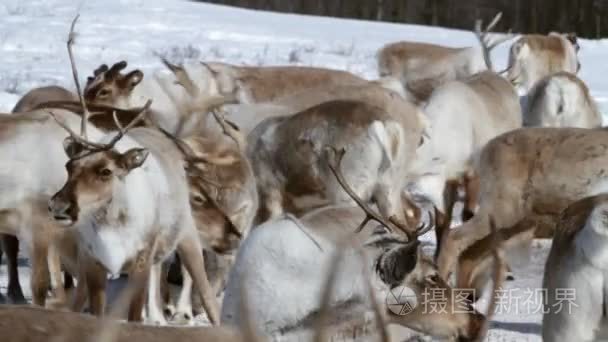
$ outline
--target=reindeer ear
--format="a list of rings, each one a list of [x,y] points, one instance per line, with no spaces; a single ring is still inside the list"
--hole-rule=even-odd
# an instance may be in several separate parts
[[[63,142],[64,151],[65,151],[67,156],[71,159],[82,152],[85,148],[83,145],[71,137],[66,137]]]
[[[376,266],[376,271],[383,282],[392,287],[401,285],[407,275],[414,270],[418,261],[418,247],[419,243],[415,242],[394,247],[385,252],[377,259]]]
[[[576,53],[577,52],[580,50],[580,46],[578,43],[578,39],[576,33],[569,33],[565,35],[566,39],[571,42],[571,43],[575,49]]]
[[[133,148],[121,155],[120,163],[122,167],[129,171],[139,167],[143,164],[148,157],[149,153],[146,149],[138,148]]]
[[[144,75],[142,71],[138,70],[134,70],[127,74],[124,78],[122,83],[122,87],[127,90],[132,91],[142,80]]]

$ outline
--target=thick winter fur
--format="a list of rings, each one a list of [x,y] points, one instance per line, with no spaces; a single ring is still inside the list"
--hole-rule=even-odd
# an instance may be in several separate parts
[[[563,212],[557,224],[556,232],[545,268],[543,288],[547,290],[546,294],[542,328],[543,340],[549,342],[572,341],[590,341],[606,338],[600,334],[606,327],[605,319],[607,290],[605,284],[608,271],[608,255],[605,248],[608,243],[608,195],[591,196],[573,203]],[[560,309],[559,299],[569,292]]]
[[[456,199],[454,184],[465,178],[475,174],[474,163],[481,150],[489,140],[505,132],[521,127],[521,111],[518,96],[508,81],[490,71],[485,71],[461,81],[452,81],[435,90],[423,110],[427,117],[429,124],[427,131],[430,135],[417,150],[417,157],[410,173],[410,181],[415,183],[434,178],[432,186],[421,185],[421,189],[431,200],[435,206],[446,218],[438,231],[438,238],[449,227],[452,208]],[[471,201],[469,211],[475,210],[475,201]],[[469,186],[468,192],[475,192]]]
[[[243,319],[240,309],[242,281],[248,284],[243,289],[249,301],[251,316],[257,329],[271,335],[289,335],[313,328],[321,306],[321,299],[328,271],[339,248],[342,255],[338,268],[333,294],[330,298],[330,311],[335,322],[352,319],[369,311],[370,298],[366,289],[366,275],[372,275],[377,272],[381,280],[372,276],[374,291],[388,322],[403,325],[437,337],[458,338],[472,338],[476,333],[477,325],[483,317],[472,309],[467,313],[453,313],[450,309],[444,314],[425,312],[421,295],[414,311],[406,315],[394,315],[387,309],[385,299],[391,286],[405,285],[420,295],[426,288],[445,288],[448,302],[452,292],[437,276],[432,262],[415,245],[407,247],[395,242],[399,239],[385,231],[374,229],[376,224],[369,224],[357,235],[352,234],[365,215],[359,208],[339,207],[329,207],[313,211],[298,219],[292,216],[285,216],[255,228],[244,242],[239,252],[226,289],[222,310],[222,324],[239,325]],[[365,258],[361,259],[353,246],[363,247]],[[342,243],[353,237],[353,245]]]
[[[540,35],[536,34],[524,35],[515,42],[511,47],[509,55],[508,72],[507,78],[513,83],[522,91],[526,93],[538,82],[544,78],[556,72],[563,71],[576,74],[580,68],[580,64],[577,55],[579,48],[576,37],[569,34],[550,33],[549,35]]]
[[[461,252],[476,241],[481,239],[489,234],[488,216],[492,214],[498,227],[511,227],[525,220],[531,220],[542,223],[546,218],[549,222],[571,203],[582,198],[608,191],[608,174],[606,167],[608,160],[608,131],[600,129],[558,128],[522,128],[499,136],[489,142],[482,150],[478,167],[480,182],[479,211],[472,219],[461,226],[451,230],[439,254],[438,265],[441,276],[446,276],[452,271]],[[551,235],[552,228],[550,223],[544,225],[539,223],[542,235]]]
[[[454,48],[431,44],[414,42],[399,42],[387,45],[378,52],[378,69],[381,77],[392,76],[400,80],[407,90],[413,94],[416,99],[425,100],[435,88],[449,81],[464,78],[487,69],[480,49],[472,47],[460,48]]]
[[[403,121],[405,129],[409,132],[407,136],[413,139],[418,136],[423,128],[423,116],[421,111],[400,95],[404,89],[399,92],[392,91],[390,88],[394,87],[398,89],[393,83],[387,84],[380,84],[380,82],[369,82],[359,85],[322,86],[301,91],[292,95],[285,96],[270,103],[243,104],[226,106],[227,118],[236,123],[244,134],[248,134],[261,122],[268,118],[292,115],[329,101],[344,100],[361,101],[377,107],[383,108],[386,112]],[[212,130],[215,123],[213,118],[208,118],[208,125]]]
[[[55,218],[64,221],[79,231],[81,250],[101,266],[94,276],[105,270],[115,275],[126,267],[132,272],[137,271],[142,258],[149,258],[153,266],[150,277],[149,314],[154,321],[164,322],[162,311],[156,304],[160,295],[152,290],[157,290],[160,263],[177,248],[187,263],[190,273],[195,267],[197,274],[193,275],[212,321],[216,320],[214,304],[215,297],[211,294],[202,263],[201,247],[189,200],[188,182],[180,153],[174,143],[159,131],[145,128],[136,128],[118,142],[112,150],[91,153],[86,149],[80,152],[72,150],[79,148],[76,142],[70,142],[66,147],[71,159],[66,165],[69,178],[61,190],[54,195],[48,206]],[[95,282],[87,272],[86,280],[90,296],[94,296],[91,287]],[[130,313],[129,319],[141,320],[141,312],[136,309]],[[96,313],[103,313],[103,304],[100,300],[92,310]],[[103,297],[104,281],[99,286],[97,295]],[[113,133],[102,136],[100,141],[109,140]]]
[[[352,202],[351,198],[346,194],[327,167],[325,153],[326,147],[345,148],[346,152],[342,166],[342,171],[358,196],[366,201],[373,200],[378,204],[382,215],[403,219],[400,194],[408,165],[409,156],[413,156],[416,146],[406,143],[406,131],[401,123],[381,108],[361,102],[349,101],[329,101],[294,115],[268,119],[258,125],[249,137],[248,152],[257,180],[263,208],[268,212],[270,218],[278,217],[286,209],[292,212],[330,203]],[[296,203],[306,196],[313,198],[313,203]]]
[[[567,72],[562,71],[553,74],[539,81],[531,90],[526,99],[526,108],[524,108],[524,125],[529,126],[552,127],[565,127],[596,128],[602,126],[602,118],[595,102],[591,96],[588,88],[582,80],[575,75]]]
[[[235,91],[239,92],[240,103],[254,103],[273,102],[277,99],[309,89],[320,87],[330,87],[350,85],[362,85],[368,82],[364,79],[345,71],[312,67],[288,66],[250,67],[232,65],[223,63],[214,62],[206,64],[214,73],[222,93],[231,93]],[[199,81],[192,77],[195,84]]]

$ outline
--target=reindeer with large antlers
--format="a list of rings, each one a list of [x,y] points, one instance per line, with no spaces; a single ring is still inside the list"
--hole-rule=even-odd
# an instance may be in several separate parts
[[[382,48],[378,53],[378,69],[381,77],[391,76],[401,81],[409,95],[418,102],[425,102],[434,89],[447,82],[466,78],[487,69],[492,70],[492,64],[490,56],[490,51],[500,44],[512,38],[511,34],[501,38],[490,39],[489,34],[503,15],[499,12],[483,32],[481,28],[481,21],[476,22],[475,33],[482,46],[481,52],[477,47],[454,48],[425,43],[411,42],[399,42],[390,44]]]
[[[444,290],[447,296],[440,298],[448,303],[453,299],[449,286],[439,277],[431,259],[423,254],[417,237],[427,231],[432,226],[422,227],[415,231],[408,231],[407,240],[391,232],[400,228],[378,214],[360,198],[346,180],[341,163],[347,152],[324,148],[323,154],[335,179],[360,207],[329,206],[312,211],[299,218],[288,215],[255,228],[239,251],[225,294],[222,309],[222,323],[239,324],[243,318],[238,308],[246,294],[255,326],[266,334],[291,336],[312,328],[317,320],[331,314],[334,324],[357,317],[370,309],[375,301],[383,303],[390,290],[396,287],[405,286],[412,290],[420,302],[407,314],[399,315],[384,305],[380,306],[381,317],[385,321],[406,326],[434,336],[471,341],[484,334],[484,317],[466,303],[462,303],[462,311],[448,310],[444,313],[433,313],[424,309],[427,305],[422,294],[431,289]],[[374,285],[371,292],[368,283],[373,272],[380,276],[381,283]],[[239,285],[246,275],[248,284],[241,293]],[[331,281],[325,282],[322,275],[330,271]],[[397,305],[409,304],[402,297]],[[371,221],[378,223],[382,226],[375,229]],[[333,255],[340,255],[340,261],[334,261]],[[362,260],[360,256],[360,248],[364,251]],[[326,288],[329,282],[331,289]]]

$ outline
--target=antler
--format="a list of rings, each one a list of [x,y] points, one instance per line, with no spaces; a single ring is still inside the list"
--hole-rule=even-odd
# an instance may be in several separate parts
[[[86,127],[90,114],[87,107],[80,84],[79,80],[78,73],[75,63],[73,54],[72,47],[74,43],[76,35],[74,31],[76,23],[79,18],[79,14],[77,14],[73,20],[71,24],[70,29],[68,36],[67,45],[68,53],[71,65],[72,72],[79,100],[83,110],[83,113],[81,125],[81,136],[85,139],[87,139],[87,134]]]
[[[144,106],[140,110],[139,114],[125,127],[122,126],[117,117],[115,110],[113,114],[113,118],[118,129],[118,133],[111,139],[109,143],[103,144],[93,142],[77,134],[63,121],[58,119],[56,115],[51,111],[48,112],[58,124],[68,132],[73,139],[89,149],[92,152],[104,151],[112,149],[119,140],[132,128],[139,122],[144,119],[152,102],[152,100],[148,100]],[[83,114],[82,122],[86,122]]]
[[[230,121],[225,119],[224,115],[217,110],[212,110],[212,113],[215,119],[221,127],[224,133],[234,141],[241,152],[245,151],[246,144],[246,140],[244,136],[241,132],[238,126],[234,123]]]
[[[148,100],[144,106],[140,109],[136,117],[124,128],[120,123],[114,110],[113,113],[113,118],[119,131],[107,144],[102,144],[89,141],[86,130],[90,115],[80,84],[77,70],[74,59],[72,48],[76,35],[74,31],[76,23],[79,17],[77,13],[71,24],[67,42],[67,47],[73,75],[79,99],[83,112],[81,119],[81,135],[76,134],[64,121],[58,119],[56,115],[51,111],[48,112],[58,124],[68,132],[73,139],[89,149],[92,152],[108,150],[112,149],[119,140],[132,128],[143,119],[152,103],[152,100]],[[125,62],[120,62],[113,65],[110,71],[118,71],[127,66]],[[97,70],[105,70],[108,66],[103,65]]]
[[[489,39],[488,35],[491,30],[495,27],[500,20],[502,16],[502,12],[499,12],[492,20],[482,33],[482,23],[483,23],[481,19],[476,20],[475,25],[475,34],[481,45],[483,54],[484,60],[488,69],[493,71],[493,64],[491,58],[491,52],[494,48],[503,43],[513,38],[514,35],[511,34],[511,30],[509,30],[506,36],[501,38],[494,39],[493,41]]]
[[[359,226],[357,227],[356,232],[360,232],[369,221],[372,220],[376,221],[390,230],[394,230],[396,228],[404,232],[410,241],[417,240],[417,237],[426,233],[432,228],[431,224],[425,226],[424,224],[417,228],[415,232],[412,232],[405,227],[391,220],[386,220],[369,207],[352,189],[345,179],[340,169],[341,162],[346,152],[347,151],[343,148],[338,151],[335,147],[328,146],[325,150],[333,152],[334,158],[333,163],[328,159],[328,165],[338,182],[347,193],[367,215]]]

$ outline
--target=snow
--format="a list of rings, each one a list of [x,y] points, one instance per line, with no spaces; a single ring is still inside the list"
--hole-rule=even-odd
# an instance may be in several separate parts
[[[175,62],[187,60],[211,60],[250,65],[281,65],[290,64],[319,66],[347,70],[371,79],[377,76],[375,54],[383,44],[400,40],[420,41],[451,46],[468,46],[478,44],[472,32],[413,25],[404,25],[262,12],[178,0],[116,0],[94,1],[54,0],[2,0],[0,4],[0,52],[2,56],[0,67],[0,112],[9,112],[22,94],[36,86],[56,84],[74,89],[65,42],[70,23],[76,13],[81,15],[76,30],[78,34],[74,49],[80,76],[83,80],[101,63],[113,63],[123,59],[128,60],[130,68],[139,68],[145,72],[161,67],[157,54],[163,55]],[[580,40],[581,77],[588,85],[602,112],[608,114],[608,78],[601,76],[608,74],[608,40],[593,41]],[[490,336],[490,341],[540,341],[541,314],[512,309],[508,312],[496,314]],[[526,304],[523,291],[540,287],[544,263],[549,247],[547,241],[537,241],[526,264],[514,270],[516,281],[506,283],[506,289],[521,289],[521,297],[513,298],[519,309]],[[506,66],[508,44],[503,44],[493,52],[495,67],[501,69]],[[29,297],[28,281],[29,268],[21,266],[24,288]],[[0,268],[2,292],[6,290],[6,268]]]

